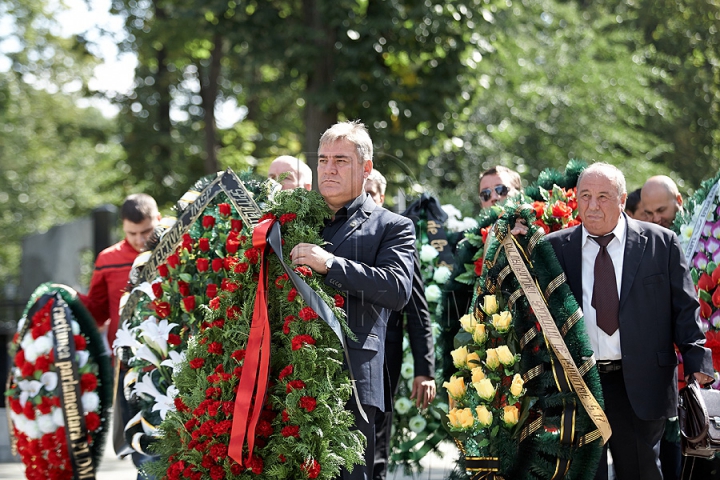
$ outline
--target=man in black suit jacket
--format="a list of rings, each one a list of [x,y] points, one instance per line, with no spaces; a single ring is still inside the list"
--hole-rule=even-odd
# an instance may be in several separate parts
[[[321,136],[318,157],[318,182],[319,190],[334,215],[321,234],[328,243],[324,247],[310,244],[297,244],[290,253],[294,264],[307,265],[315,271],[326,276],[325,283],[345,292],[347,321],[357,340],[347,339],[351,366],[362,407],[368,419],[363,418],[356,404],[352,400],[347,406],[354,414],[357,428],[367,438],[366,465],[355,467],[352,474],[343,469],[341,478],[364,480],[371,479],[375,446],[374,420],[376,412],[390,408],[390,394],[384,361],[384,348],[388,317],[392,310],[401,310],[409,300],[411,291],[411,271],[415,249],[414,227],[410,220],[378,206],[364,190],[364,182],[372,170],[372,142],[365,126],[358,122],[342,122],[331,127]]]
[[[673,346],[674,342],[682,354],[686,376],[694,375],[701,384],[713,382],[711,352],[703,347],[705,340],[698,318],[699,306],[687,265],[675,234],[656,225],[636,221],[622,214],[627,193],[623,174],[613,165],[597,163],[587,168],[578,179],[577,200],[582,225],[548,235],[574,296],[583,309],[585,322],[600,373],[606,413],[613,431],[609,444],[618,480],[662,479],[659,458],[659,446],[666,419],[677,415],[677,359]],[[595,260],[602,248],[593,238],[614,234],[606,248],[614,268],[615,285],[610,291],[617,290],[615,312],[616,325],[610,329],[599,321],[595,304],[601,308],[614,302],[607,291],[597,302],[593,301]],[[596,478],[607,478],[607,469],[599,468]]]
[[[391,398],[397,393],[403,360],[403,343],[405,330],[407,330],[413,358],[414,374],[410,398],[415,398],[417,407],[427,408],[428,404],[433,401],[436,395],[436,386],[434,378],[435,366],[434,344],[431,320],[418,256],[415,252],[413,266],[412,291],[410,300],[402,311],[393,311],[390,315],[388,322],[385,345],[385,359],[389,374]],[[377,411],[375,421],[375,454],[372,480],[384,480],[386,476],[390,451],[393,416],[392,410]],[[387,181],[379,171],[374,168],[365,183],[365,190],[379,207],[384,204]]]

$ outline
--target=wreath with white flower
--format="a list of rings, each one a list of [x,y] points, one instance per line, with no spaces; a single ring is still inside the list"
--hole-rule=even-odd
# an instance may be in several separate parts
[[[257,247],[249,237],[240,241],[237,260],[227,274],[227,288],[201,307],[204,317],[200,330],[189,342],[185,360],[173,377],[178,393],[159,430],[160,440],[152,448],[162,459],[150,467],[150,472],[173,480],[184,478],[244,478],[285,479],[290,478],[331,479],[336,477],[341,466],[351,467],[361,462],[363,447],[361,435],[350,430],[354,417],[344,408],[352,392],[339,339],[297,290],[275,254]],[[278,193],[269,213],[261,220],[273,220],[280,224],[283,256],[287,258],[292,247],[301,242],[322,243],[318,233],[330,213],[324,201],[317,193],[297,189]],[[247,375],[253,375],[263,349],[253,350],[251,325],[256,328],[263,312],[262,306],[255,303],[262,287],[261,272],[267,272],[267,318],[269,328],[262,337],[269,347],[267,393],[260,388],[260,380],[253,381],[249,390],[238,388]],[[292,269],[310,286],[344,326],[344,298],[323,283],[323,278],[305,266]],[[241,405],[249,406],[255,420],[236,427],[242,413]],[[234,447],[238,447],[242,458],[231,455]],[[263,368],[256,371],[262,377]]]
[[[418,408],[415,401],[411,400],[412,383],[415,376],[414,361],[406,330],[403,339],[403,361],[400,372],[401,375],[394,401],[394,409],[390,459],[390,472],[402,465],[407,474],[422,471],[421,459],[431,451],[441,455],[438,445],[449,438],[446,431],[442,426],[441,421],[448,410],[447,397],[442,389],[437,388],[439,394],[426,410]],[[416,243],[425,290],[425,296],[429,308],[433,338],[437,336],[440,328],[436,318],[436,312],[441,298],[443,285],[447,282],[452,274],[451,268],[441,262],[438,249],[431,244],[427,233],[428,223],[427,213],[419,210],[416,220],[417,239]],[[441,205],[442,210],[448,215],[444,225],[449,244],[442,246],[452,251],[458,233],[477,225],[476,221],[469,217],[463,217],[461,212],[452,205]],[[442,358],[444,353],[435,341],[435,358]],[[436,370],[436,377],[441,378],[440,374]]]
[[[108,411],[112,404],[112,372],[108,355],[94,321],[72,288],[56,284],[43,284],[36,289],[28,303],[10,347],[10,354],[13,364],[10,371],[5,395],[16,448],[25,467],[25,474],[28,479],[71,479],[78,473],[78,467],[68,449],[70,437],[77,442],[78,426],[82,420],[88,438],[81,439],[85,455],[90,455],[95,469],[101,460],[108,424]],[[81,396],[78,400],[74,389],[63,400],[60,393],[61,379],[56,363],[58,353],[53,328],[53,309],[61,309],[69,324],[68,341],[73,345],[75,357],[65,364],[74,363],[75,376],[70,375],[69,383],[76,381],[79,385],[78,391]],[[64,402],[65,412],[77,412],[72,429],[67,428],[63,407]]]

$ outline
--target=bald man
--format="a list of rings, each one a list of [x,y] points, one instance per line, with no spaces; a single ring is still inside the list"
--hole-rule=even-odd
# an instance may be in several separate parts
[[[641,194],[642,204],[648,221],[662,226],[667,228],[671,227],[677,213],[682,210],[683,201],[677,186],[673,180],[667,176],[663,175],[657,175],[649,178],[642,188]]]
[[[312,189],[312,169],[300,159],[287,155],[276,157],[270,165],[268,172],[268,177],[281,183],[283,190],[298,188],[304,188],[308,191]]]

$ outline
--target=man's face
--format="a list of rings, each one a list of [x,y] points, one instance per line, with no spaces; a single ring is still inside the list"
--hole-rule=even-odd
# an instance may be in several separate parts
[[[158,220],[157,218],[148,218],[139,223],[135,223],[128,220],[127,219],[123,220],[123,230],[125,234],[125,237],[128,242],[136,251],[141,252],[145,249],[145,244],[157,224]]]
[[[617,225],[620,216],[623,210],[627,194],[620,195],[616,187],[610,179],[603,172],[594,172],[583,176],[578,186],[577,191],[578,213],[586,229],[591,235],[600,236],[611,232]]]
[[[361,162],[358,158],[357,150],[354,144],[347,140],[341,140],[321,146],[318,155],[318,185],[319,191],[330,208],[335,212],[362,193],[365,179],[372,169],[372,161],[368,160]]]
[[[681,205],[676,197],[663,189],[654,189],[643,193],[642,205],[647,221],[660,225],[667,228],[671,228],[672,224]]]
[[[508,194],[513,193],[514,189],[510,187],[506,179],[505,180],[501,174],[492,174],[486,175],[480,180],[479,188],[481,208],[487,208],[506,198]]]
[[[290,165],[284,162],[272,162],[268,171],[268,177],[281,183],[283,190],[286,190],[301,187],[299,176],[296,170]],[[287,174],[282,181],[278,181],[282,174]]]
[[[385,195],[380,193],[380,187],[376,182],[368,179],[365,183],[365,190],[370,196],[373,200],[378,206],[383,206],[384,202]]]

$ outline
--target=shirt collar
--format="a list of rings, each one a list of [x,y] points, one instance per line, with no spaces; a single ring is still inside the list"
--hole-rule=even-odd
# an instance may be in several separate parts
[[[612,231],[615,237],[613,240],[617,239],[623,246],[625,242],[626,233],[627,229],[627,221],[624,214],[621,214],[620,218],[616,226]],[[592,234],[591,236],[583,224],[582,229],[582,233],[583,237],[582,244],[583,248],[587,242],[589,237],[594,237]]]
[[[359,209],[363,206],[368,196],[367,192],[363,192],[357,197],[342,207],[336,212],[334,216],[334,220],[337,220],[341,218],[348,218],[352,216]]]

